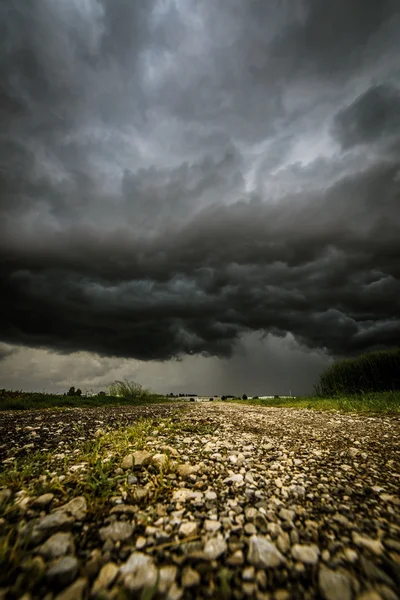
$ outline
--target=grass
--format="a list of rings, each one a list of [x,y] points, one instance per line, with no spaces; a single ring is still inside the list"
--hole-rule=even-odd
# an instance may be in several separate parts
[[[317,396],[290,398],[254,399],[244,400],[240,399],[226,400],[229,402],[269,407],[302,408],[320,410],[338,410],[344,412],[373,413],[383,413],[387,414],[400,412],[400,391],[394,391],[392,392],[370,393],[351,395],[346,395],[335,397],[321,397]]]
[[[26,393],[22,392],[17,396],[8,396],[7,393],[0,395],[0,410],[22,410],[70,407],[97,407],[110,406],[133,405],[138,406],[152,404],[166,403],[177,400],[154,394],[148,394],[141,397],[133,399],[108,395],[100,395],[88,397],[82,396],[67,396],[54,394],[38,393]]]

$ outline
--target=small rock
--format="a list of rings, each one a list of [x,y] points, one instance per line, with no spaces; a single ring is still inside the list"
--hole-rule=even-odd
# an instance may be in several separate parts
[[[181,488],[173,492],[172,499],[173,502],[181,502],[179,503],[185,502],[190,499],[193,498],[194,494],[195,493],[191,490],[186,488]]]
[[[110,540],[114,542],[127,540],[131,537],[134,530],[134,526],[128,522],[120,521],[116,521],[108,526],[100,529],[99,534],[102,541]]]
[[[131,474],[130,474],[127,479],[128,486],[129,485],[136,485],[138,481],[137,477]]]
[[[349,548],[345,548],[343,552],[345,558],[348,562],[353,563],[358,560],[358,554],[353,549]]]
[[[185,522],[187,523],[182,523],[179,529],[179,535],[183,537],[189,537],[195,535],[197,532],[198,527],[196,522]]]
[[[224,553],[227,549],[227,545],[224,539],[220,538],[212,538],[207,541],[204,548],[204,553],[205,557],[209,560],[215,560]]]
[[[78,572],[78,568],[79,566],[78,561],[75,557],[69,556],[61,558],[54,564],[50,568],[47,572],[46,576],[50,584],[56,587],[64,587],[68,585],[74,581]]]
[[[246,523],[244,527],[244,532],[245,530],[246,535],[255,535],[257,532],[257,530],[254,524],[252,523]]]
[[[254,566],[248,566],[244,568],[242,572],[242,579],[245,581],[253,581],[255,578],[255,570]]]
[[[320,552],[318,546],[314,545],[305,545],[295,544],[292,548],[291,552],[294,559],[299,561],[305,564],[316,564],[318,561]]]
[[[57,532],[47,539],[45,543],[37,549],[37,552],[43,556],[49,559],[53,559],[70,554],[74,554],[75,549],[73,537],[71,533]]]
[[[245,479],[245,482],[250,484],[250,485],[255,483],[254,478],[251,472],[247,472],[244,479]]]
[[[240,474],[235,474],[225,479],[224,478],[224,483],[235,483],[239,484],[243,483],[244,479],[243,475],[239,473]]]
[[[242,550],[238,549],[227,559],[227,563],[232,566],[239,566],[243,564],[244,564],[244,555]]]
[[[160,454],[162,453],[153,455],[152,459],[152,463],[156,465],[156,466],[160,468],[165,467],[168,462],[168,456],[165,454]]]
[[[217,499],[217,495],[215,491],[210,490],[206,492],[205,493],[205,499],[210,501],[215,500]]]
[[[74,519],[61,511],[57,511],[46,516],[39,520],[37,524],[35,525],[35,529],[42,531],[49,532],[53,530],[58,530],[72,526]]]
[[[346,574],[338,571],[334,571],[324,566],[322,566],[319,571],[318,583],[321,594],[327,600],[352,600],[352,586],[350,577]]]
[[[176,578],[177,574],[177,567],[174,565],[167,565],[161,567],[159,571],[158,588],[159,593],[164,594],[169,590],[173,583],[175,583]]]
[[[279,516],[281,520],[286,521],[293,521],[295,517],[295,511],[283,508],[282,508],[279,513]]]
[[[355,545],[363,547],[367,549],[371,552],[376,555],[381,555],[383,552],[383,546],[381,540],[374,540],[366,536],[363,536],[355,532],[353,532],[352,536],[352,540]]]
[[[137,451],[133,453],[134,468],[138,468],[145,467],[149,465],[151,461],[151,454],[144,450],[142,451]]]
[[[100,592],[110,587],[115,580],[119,571],[119,567],[113,562],[109,562],[102,567],[98,576],[94,583],[92,588],[91,593],[94,596],[98,595]]]
[[[87,586],[87,578],[79,578],[67,588],[57,595],[53,600],[83,600]]]
[[[289,549],[290,547],[290,539],[289,535],[286,531],[282,531],[278,536],[276,543],[277,546],[280,551],[285,554]]]
[[[128,590],[134,592],[143,588],[155,586],[157,579],[157,570],[153,560],[151,557],[139,552],[133,552],[126,563],[120,567],[120,571],[124,578],[124,584]]]
[[[149,496],[150,490],[147,488],[139,486],[137,486],[134,491],[134,496],[136,501],[141,502],[139,501],[143,500]]]
[[[54,494],[50,493],[46,493],[46,494],[41,495],[34,500],[32,504],[33,507],[42,508],[44,508],[48,506],[52,501],[54,497]]]
[[[258,568],[263,568],[276,567],[286,562],[284,558],[274,545],[263,537],[259,536],[251,536],[249,543],[248,562]]]
[[[123,459],[121,464],[121,468],[126,470],[128,469],[132,469],[133,467],[133,455],[131,454],[127,454]]]
[[[188,463],[186,463],[179,466],[177,471],[179,475],[183,478],[186,478],[193,474],[194,474],[199,470],[199,466],[193,466]]]
[[[204,529],[209,532],[214,532],[218,531],[221,527],[221,522],[213,520],[206,519],[204,523]]]
[[[199,573],[190,567],[189,566],[184,568],[182,575],[181,581],[184,588],[187,588],[199,585],[200,581],[200,577]]]
[[[182,598],[183,594],[183,589],[178,586],[176,582],[174,582],[168,592],[167,596],[167,600],[179,600]]]
[[[78,520],[82,520],[85,518],[87,511],[87,504],[86,499],[82,496],[74,498],[70,501],[57,509],[57,512],[61,511],[70,515]]]
[[[136,540],[135,546],[137,550],[141,550],[145,547],[147,543],[147,539],[145,537],[141,536],[139,536]]]

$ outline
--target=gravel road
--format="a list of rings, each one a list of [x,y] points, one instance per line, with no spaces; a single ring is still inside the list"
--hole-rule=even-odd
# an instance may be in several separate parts
[[[400,580],[400,418],[396,416],[370,416],[216,403],[167,405],[135,408],[120,407],[0,413],[2,476],[0,532],[3,540],[13,540],[13,556],[9,556],[0,599],[57,600],[148,598],[221,598],[361,600],[399,600]],[[41,474],[24,475],[24,466],[38,449],[49,456]],[[99,479],[99,463],[107,474],[101,489],[110,489],[100,508],[87,484]],[[96,461],[91,462],[87,441],[94,445],[105,438],[104,448],[97,449]],[[143,430],[131,429],[143,421]]]

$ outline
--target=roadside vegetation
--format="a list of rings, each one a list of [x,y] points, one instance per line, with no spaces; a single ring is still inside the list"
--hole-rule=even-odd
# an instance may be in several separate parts
[[[397,349],[367,353],[354,358],[337,361],[322,373],[315,388],[316,395],[327,397],[340,397],[346,395],[361,395],[374,392],[386,392],[400,390],[400,348]]]
[[[55,394],[17,391],[0,389],[0,410],[20,410],[54,408],[83,407],[99,407],[115,405],[134,405],[136,406],[169,402],[177,400],[153,393],[134,382],[125,381],[125,382],[117,381],[110,385],[109,393],[101,392],[96,395],[72,394],[71,389],[65,394]]]

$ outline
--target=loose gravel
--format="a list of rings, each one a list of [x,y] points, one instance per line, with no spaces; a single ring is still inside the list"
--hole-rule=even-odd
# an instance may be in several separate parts
[[[153,599],[250,598],[261,600],[319,599],[334,600],[399,600],[400,578],[400,450],[399,446],[400,418],[396,416],[366,416],[281,408],[266,408],[213,402],[203,404],[34,411],[0,413],[2,473],[0,532],[0,560],[5,566],[0,598],[14,600]],[[30,456],[36,456],[44,472],[25,473]]]

